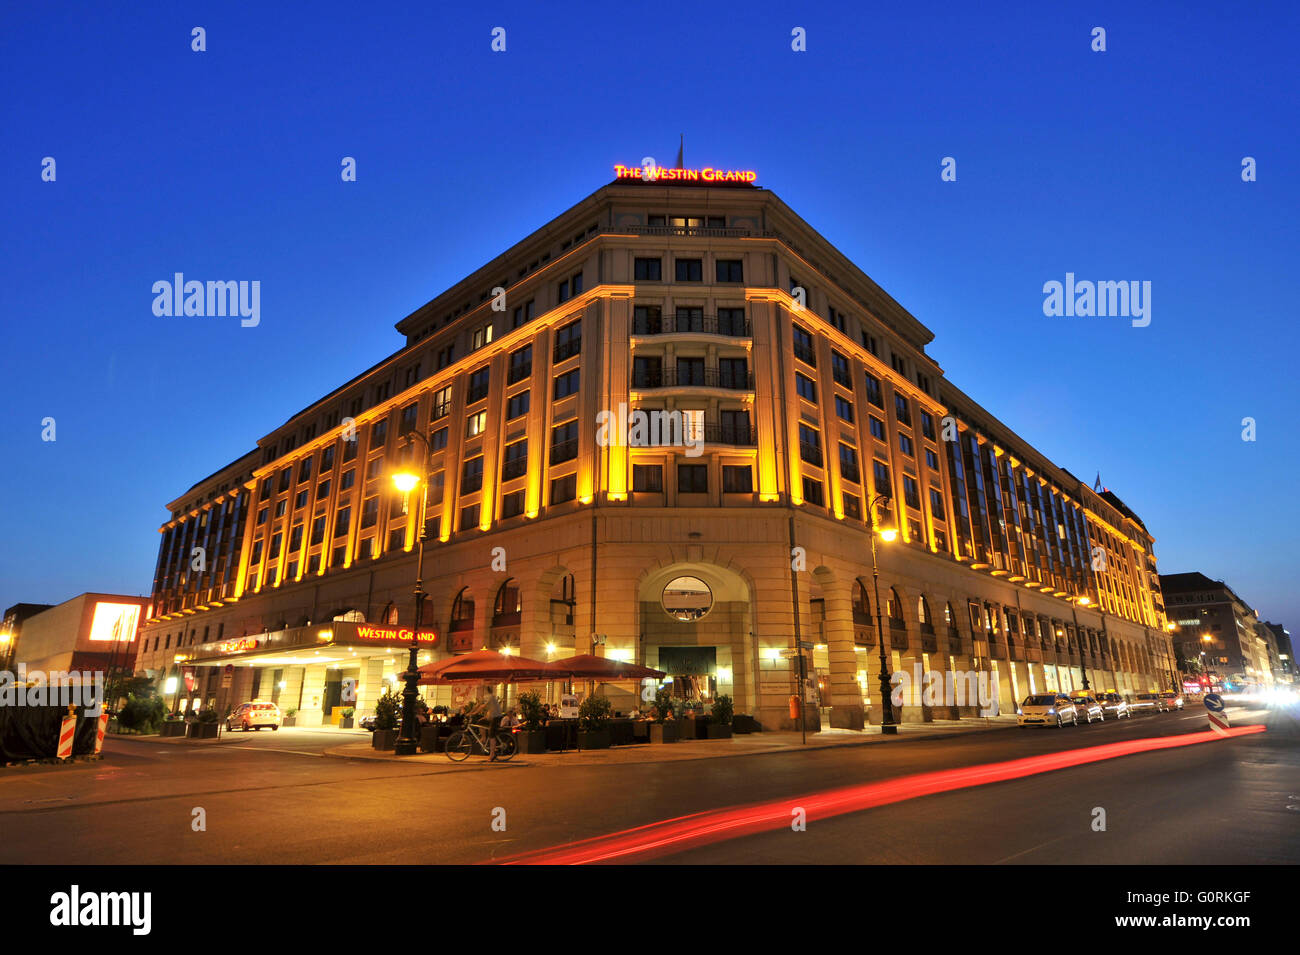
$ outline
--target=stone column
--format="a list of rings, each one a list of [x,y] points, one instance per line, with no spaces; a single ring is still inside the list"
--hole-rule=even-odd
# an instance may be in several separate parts
[[[302,702],[298,713],[297,726],[320,726],[324,722],[322,709],[327,668],[323,663],[303,668],[302,674]]]

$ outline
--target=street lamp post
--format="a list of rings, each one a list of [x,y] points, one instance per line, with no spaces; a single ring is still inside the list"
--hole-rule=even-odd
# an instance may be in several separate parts
[[[1087,606],[1091,600],[1086,596],[1071,597],[1072,616],[1075,628],[1075,634],[1080,647],[1081,671],[1084,691],[1091,689],[1086,670],[1086,662],[1083,639],[1079,626],[1076,609],[1076,605],[1082,605]]]
[[[889,505],[890,497],[886,494],[878,494],[869,502],[869,535],[871,542],[872,572],[877,621],[877,630],[880,670],[879,676],[882,708],[881,729],[883,735],[897,735],[897,726],[893,717],[891,702],[891,682],[889,678],[887,659],[884,643],[882,608],[880,600],[876,546],[876,504]],[[886,541],[892,541],[898,533],[895,529],[887,528],[880,531],[881,537]]]
[[[424,444],[425,454],[421,476],[407,471],[392,475],[395,487],[407,494],[418,486],[421,490],[417,529],[417,578],[413,594],[415,602],[414,623],[407,670],[403,673],[404,683],[401,727],[395,745],[395,755],[415,755],[418,751],[416,707],[419,673],[418,663],[419,633],[422,620],[422,609],[426,594],[423,587],[423,572],[427,490],[428,459],[433,454],[428,440],[421,432],[413,430],[408,433],[408,439],[417,438]]]

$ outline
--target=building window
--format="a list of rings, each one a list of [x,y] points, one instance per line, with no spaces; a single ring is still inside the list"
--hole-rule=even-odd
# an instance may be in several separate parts
[[[528,413],[529,409],[529,391],[523,391],[510,397],[507,402],[507,406],[506,421],[512,420]]]
[[[523,439],[506,445],[505,450],[502,480],[511,480],[523,476],[527,471],[527,440]]]
[[[363,529],[371,527],[376,524],[379,510],[379,498],[377,496],[366,499],[363,503],[361,526]]]
[[[851,493],[845,490],[842,494],[843,509],[846,516],[853,519],[861,519],[861,504],[860,499],[856,493]]]
[[[707,483],[708,469],[707,465],[697,464],[679,464],[677,473],[679,493],[707,493],[708,489]]]
[[[939,466],[937,456],[935,452],[926,448],[925,455],[927,466],[932,469],[937,470]]]
[[[886,441],[885,426],[883,420],[874,416],[869,417],[870,425],[870,431],[873,436],[881,441]]]
[[[325,515],[322,515],[315,518],[313,522],[310,542],[310,546],[316,546],[323,542],[327,524]]]
[[[723,465],[722,470],[723,493],[752,493],[753,489],[752,480],[752,467],[747,465],[739,466]]]
[[[452,390],[451,386],[447,386],[435,392],[433,397],[432,414],[432,420],[436,421],[448,415],[452,404]]]
[[[512,317],[512,328],[518,328],[530,321],[534,316],[534,301],[530,300],[523,305],[515,308]]]
[[[490,366],[485,366],[470,374],[467,390],[467,404],[472,404],[487,397],[490,381]]]
[[[903,478],[904,494],[904,498],[908,507],[919,508],[920,504],[919,491],[917,483],[914,478],[905,475]]]
[[[287,501],[283,500],[279,500],[275,506],[275,512],[274,516],[277,518],[281,517],[285,514]]]
[[[490,322],[474,330],[472,337],[472,346],[471,350],[477,350],[492,342],[493,338],[493,325]]]
[[[551,481],[550,490],[550,503],[554,505],[574,500],[576,496],[576,475],[570,474]]]
[[[266,522],[268,515],[268,508],[263,507],[259,510],[256,523],[258,527]]]
[[[532,346],[528,345],[516,350],[510,354],[507,384],[512,385],[530,376],[532,372]]]
[[[383,447],[386,441],[387,425],[387,419],[376,422],[372,425],[370,437],[370,449],[372,450]]]
[[[904,455],[913,456],[914,450],[912,439],[908,435],[899,433],[899,444],[900,450]]]
[[[933,418],[930,413],[921,410],[920,417],[923,437],[931,440],[935,440],[935,435]]]
[[[878,459],[873,459],[873,469],[876,493],[893,497],[892,483],[889,465],[885,462]]]
[[[812,337],[810,333],[798,325],[792,326],[793,346],[795,357],[811,366],[816,368],[816,360]]]
[[[516,517],[523,513],[525,502],[525,490],[520,490],[503,495],[501,513],[502,519],[507,519]]]
[[[309,492],[305,489],[296,494],[294,506],[295,510],[305,507],[308,502]]]
[[[662,260],[658,258],[634,258],[634,281],[662,281]]]
[[[300,549],[303,537],[303,526],[300,522],[292,526],[289,548],[289,553],[294,554]]]
[[[702,282],[702,259],[675,259],[675,277],[677,282]]]
[[[328,479],[318,484],[316,492],[316,499],[321,500],[327,498],[329,494],[331,482]]]
[[[583,272],[578,272],[565,281],[561,281],[558,286],[557,300],[561,303],[579,295],[583,293]]]
[[[437,351],[435,364],[437,370],[441,370],[451,365],[454,361],[455,344],[452,343]]]
[[[432,432],[430,436],[430,447],[432,451],[438,451],[446,448],[448,440],[448,430],[445,426]]]
[[[553,353],[553,362],[558,364],[580,353],[581,347],[581,320],[570,323],[557,330]]]
[[[865,377],[866,387],[866,395],[869,402],[873,405],[883,410],[884,406],[883,397],[880,380],[874,376],[868,373]]]
[[[348,533],[350,525],[350,507],[345,507],[337,510],[334,532],[335,538],[342,537]]]
[[[633,464],[633,492],[657,493],[663,491],[662,478],[662,465],[651,465]]]
[[[942,493],[937,489],[931,488],[929,492],[930,498],[931,513],[936,520],[943,520],[945,517],[945,507]]]
[[[747,335],[747,330],[745,326],[745,312],[743,308],[719,308],[717,312],[718,330],[719,334],[734,337],[742,337]]]
[[[550,455],[550,462],[551,466],[571,460],[577,457],[578,449],[578,429],[577,420],[575,419],[552,428],[552,435]]]
[[[373,480],[379,477],[383,471],[384,463],[384,457],[381,455],[370,460],[368,463],[366,471],[366,480]]]
[[[472,493],[480,490],[482,486],[483,462],[483,456],[479,455],[465,461],[463,467],[461,493]]]
[[[476,503],[461,508],[458,530],[463,531],[471,530],[477,528],[479,525],[480,505]]]
[[[576,368],[569,372],[556,376],[554,380],[553,399],[558,400],[577,393],[580,385],[580,369]]]
[[[812,477],[806,476],[802,480],[803,497],[805,502],[811,504],[821,507],[825,506],[823,485],[820,481]]]
[[[854,483],[860,483],[860,473],[855,449],[848,445],[839,443],[840,474],[843,478]]]
[[[895,398],[896,416],[899,423],[905,425],[911,425],[911,420],[909,404],[907,398],[902,395],[896,394]]]
[[[796,390],[798,395],[814,403],[817,403],[816,386],[814,381],[801,373],[796,372]]]
[[[852,402],[836,394],[835,399],[835,408],[837,416],[848,423],[853,423],[854,419]]]
[[[852,389],[851,373],[849,363],[847,358],[838,352],[832,351],[832,372],[834,381],[839,384],[847,388]]]
[[[657,335],[663,332],[662,320],[662,310],[660,306],[634,306],[633,313],[633,335]]]
[[[480,411],[467,416],[466,437],[471,438],[484,432],[486,424],[486,411]]]
[[[726,260],[720,259],[715,262],[716,274],[716,282],[721,283],[743,283],[743,260]]]
[[[292,467],[284,468],[280,473],[278,492],[285,492],[290,488],[292,481]]]
[[[802,460],[819,467],[823,465],[823,459],[820,444],[820,436],[817,430],[801,423],[799,429],[800,456]]]

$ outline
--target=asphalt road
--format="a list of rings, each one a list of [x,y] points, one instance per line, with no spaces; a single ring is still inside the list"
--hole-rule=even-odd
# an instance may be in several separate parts
[[[1061,730],[1007,729],[942,739],[893,740],[857,747],[651,764],[529,766],[523,756],[507,764],[420,765],[327,758],[318,754],[338,734],[290,732],[252,734],[248,743],[203,747],[110,739],[102,763],[0,770],[0,863],[473,863],[497,860],[689,814],[769,800],[792,800],[825,790],[949,768],[966,767],[1125,740],[1189,733],[1205,727],[1203,712],[1164,714]],[[654,860],[673,863],[1300,863],[1300,723],[1291,711],[1232,711],[1233,722],[1266,722],[1267,733],[1134,755],[810,821],[806,831],[774,830],[695,847],[672,845]],[[1093,831],[1094,809],[1106,810],[1106,831]],[[202,810],[207,829],[195,831],[196,810]]]

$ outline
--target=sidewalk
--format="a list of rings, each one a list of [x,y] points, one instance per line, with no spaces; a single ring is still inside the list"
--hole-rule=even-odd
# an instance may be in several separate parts
[[[601,750],[554,752],[516,755],[507,766],[537,766],[654,763],[840,748],[889,742],[876,725],[861,731],[829,728],[809,735],[805,746],[800,733],[782,731],[737,735],[728,740],[687,740],[672,744],[645,744],[627,745]],[[929,723],[908,723],[900,725],[897,738],[913,741],[987,732],[1016,727],[1015,716],[999,716],[987,719],[939,720]],[[377,751],[366,741],[325,748],[322,754],[328,757],[393,761],[412,764],[433,763],[443,766],[475,767],[485,762],[484,757],[476,756],[455,764],[444,753],[428,753],[399,757],[390,751]]]

